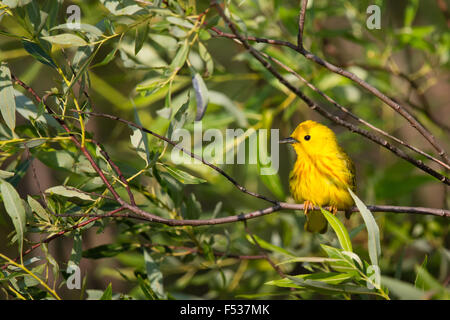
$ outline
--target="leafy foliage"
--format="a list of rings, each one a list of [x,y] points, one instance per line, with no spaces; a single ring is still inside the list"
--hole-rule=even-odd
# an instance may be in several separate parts
[[[134,219],[119,211],[115,197],[91,164],[92,159],[121,198],[135,201],[137,208],[167,219],[210,219],[260,210],[262,201],[238,191],[226,178],[197,160],[180,164],[174,160],[171,145],[137,127],[100,119],[87,113],[93,111],[119,116],[171,140],[176,129],[185,129],[195,137],[195,125],[201,120],[204,129],[242,129],[242,134],[215,154],[211,161],[248,189],[281,201],[293,201],[288,195],[288,170],[292,166],[293,154],[282,148],[278,175],[260,175],[261,159],[251,164],[219,164],[217,160],[236,154],[241,146],[249,154],[248,140],[254,130],[277,128],[287,137],[301,120],[313,118],[328,124],[290,92],[240,45],[214,31],[228,29],[208,1],[79,1],[82,22],[75,29],[69,24],[65,1],[9,1],[0,1],[0,165],[1,212],[0,296],[21,299],[57,299],[69,281],[68,266],[81,266],[82,287],[65,291],[60,297],[90,299],[268,298],[403,299],[449,299],[448,278],[449,271],[448,228],[445,218],[377,213],[375,217],[359,198],[371,203],[439,207],[450,198],[438,182],[404,161],[349,132],[333,126],[341,143],[357,164],[358,190],[353,196],[360,212],[348,220],[321,209],[331,227],[323,236],[304,232],[305,216],[300,212],[279,212],[248,221],[252,237],[241,222],[207,226],[172,226]],[[369,30],[365,27],[367,2],[315,0],[308,5],[304,36],[305,48],[338,65],[342,65],[393,98],[410,105],[415,115],[442,141],[449,141],[442,96],[432,101],[426,96],[448,76],[450,43],[446,22],[436,6],[421,1],[410,1],[406,6],[377,1],[383,11],[382,30]],[[400,121],[400,117],[350,80],[333,73],[305,59],[287,47],[252,42],[255,48],[287,65],[362,118],[405,140],[415,132]],[[226,13],[244,35],[297,42],[299,3],[266,0],[262,1],[224,1]],[[335,113],[320,96],[289,73],[280,69],[281,75]],[[72,240],[64,253],[52,250],[46,245],[65,238]],[[187,143],[195,153],[201,152],[201,140]],[[29,89],[14,79],[21,79],[40,96],[39,102]],[[98,233],[104,232],[108,243],[99,244]],[[281,278],[268,259],[286,276]],[[7,242],[18,250],[6,249]],[[43,249],[38,256],[33,246]],[[103,287],[92,287],[102,281]]]

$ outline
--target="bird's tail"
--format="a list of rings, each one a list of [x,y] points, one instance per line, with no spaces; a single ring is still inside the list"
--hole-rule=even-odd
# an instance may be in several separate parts
[[[313,233],[317,233],[317,232],[322,234],[326,232],[328,226],[328,222],[324,215],[320,211],[314,210],[309,212],[306,216],[306,222],[304,226],[305,230]]]

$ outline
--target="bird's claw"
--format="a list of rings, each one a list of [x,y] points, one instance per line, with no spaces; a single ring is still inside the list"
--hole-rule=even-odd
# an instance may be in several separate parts
[[[307,215],[310,208],[313,209],[314,209],[314,205],[309,201],[308,200],[304,202],[304,211],[305,215]]]

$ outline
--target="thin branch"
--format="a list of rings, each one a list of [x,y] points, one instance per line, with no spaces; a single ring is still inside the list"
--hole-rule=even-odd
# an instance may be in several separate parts
[[[124,183],[126,189],[129,196],[130,201],[132,205],[136,205],[135,201],[134,196],[131,190],[128,182],[123,175],[119,167],[114,163],[106,152],[98,142],[92,139],[92,142],[97,145],[98,149],[99,147],[100,152],[107,161],[108,162],[119,177],[120,181],[122,181],[122,183]]]
[[[385,140],[381,139],[377,136],[350,123],[332,114],[324,109],[308,97],[299,89],[295,87],[288,81],[276,70],[273,67],[258,51],[248,44],[248,43],[240,34],[234,25],[224,13],[221,7],[213,0],[212,1],[215,5],[217,10],[235,36],[250,53],[273,75],[284,85],[302,100],[313,110],[315,110],[328,119],[340,125],[345,127],[352,132],[355,132],[377,143],[391,151],[400,157],[406,160],[422,170],[438,179],[445,184],[450,185],[450,179],[424,164],[423,161],[414,159],[402,150],[390,144]]]
[[[297,40],[297,44],[298,48],[303,48],[303,40],[304,24],[305,20],[306,10],[308,4],[308,0],[302,0],[301,3],[301,8],[299,18],[298,35]]]

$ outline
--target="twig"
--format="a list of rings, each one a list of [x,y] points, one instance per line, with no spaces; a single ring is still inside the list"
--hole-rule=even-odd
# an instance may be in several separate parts
[[[304,24],[306,12],[306,9],[308,4],[308,0],[302,0],[301,3],[301,8],[299,18],[298,35],[297,40],[297,44],[298,48],[303,48],[303,40]]]
[[[136,205],[135,201],[134,196],[131,190],[128,182],[123,175],[119,167],[114,163],[106,152],[98,142],[92,139],[93,143],[96,144],[100,151],[100,152],[107,161],[108,162],[119,177],[120,181],[122,181],[122,183],[124,183],[126,189],[129,196],[130,201],[132,205]]]

